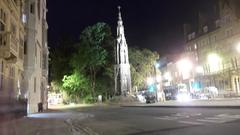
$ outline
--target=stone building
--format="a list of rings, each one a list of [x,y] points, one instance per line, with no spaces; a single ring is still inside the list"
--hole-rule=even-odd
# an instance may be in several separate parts
[[[130,92],[131,90],[131,78],[129,61],[128,54],[128,45],[127,45],[125,36],[124,32],[124,28],[120,10],[120,5],[119,8],[118,20],[117,33],[117,43],[115,49],[115,93],[118,95],[124,95]]]
[[[46,11],[47,13],[46,4],[46,0],[25,0],[25,10],[24,14],[26,19],[25,27],[26,33],[25,42],[24,57],[25,55],[24,63],[24,67],[25,89],[27,90],[28,106],[28,113],[38,112],[38,103],[43,103],[43,106],[45,110],[47,107],[47,97],[48,75],[48,53],[47,35],[48,25],[46,19]]]
[[[240,64],[240,52],[238,51],[240,43],[240,0],[220,0],[211,8],[214,9],[211,13],[207,13],[199,12],[198,17],[198,21],[197,25],[191,24],[192,25],[186,24],[184,26],[184,31],[186,43],[186,51],[194,53],[194,58],[197,62],[197,66],[202,68],[203,73],[197,73],[194,77],[194,81],[199,82],[202,87],[213,86],[217,87],[221,94],[228,95],[236,95],[240,94],[240,76],[239,72]]]
[[[24,56],[23,51],[24,53],[24,36],[25,36],[23,20],[22,21],[23,15],[24,0],[0,0],[0,102],[7,102],[16,100],[20,96],[24,97],[23,84],[23,73],[24,67],[23,69]]]

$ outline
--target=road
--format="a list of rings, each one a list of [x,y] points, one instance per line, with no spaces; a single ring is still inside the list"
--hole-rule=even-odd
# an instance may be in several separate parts
[[[200,135],[240,135],[240,109],[232,109],[196,108],[161,108],[127,107],[92,107],[90,108],[85,108],[72,110],[71,111],[91,114],[93,117],[79,121],[73,121],[74,125],[84,127],[92,130],[91,134],[110,135],[159,135]]]
[[[33,114],[18,120],[0,124],[0,134],[3,135],[240,135],[240,109],[234,109],[226,108],[228,109],[204,108],[172,108],[150,107],[129,107],[107,106],[102,106],[80,107],[73,109],[65,109],[37,114]]]

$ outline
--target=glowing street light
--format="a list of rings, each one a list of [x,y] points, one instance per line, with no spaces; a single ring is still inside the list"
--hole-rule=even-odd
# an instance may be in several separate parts
[[[222,61],[222,60],[219,55],[216,54],[216,53],[212,53],[208,55],[208,63],[210,67],[211,72],[212,71],[216,71],[220,70],[220,65]]]
[[[239,42],[236,47],[237,52],[240,53],[240,42]]]
[[[186,59],[182,59],[177,62],[177,66],[180,72],[184,72],[185,71],[189,72],[192,68],[193,66],[190,60]]]
[[[193,65],[191,61],[187,59],[182,59],[177,62],[177,66],[179,71],[182,75],[183,79],[188,79],[190,76],[191,71],[193,67]]]
[[[156,62],[155,64],[155,68],[159,68],[160,67],[160,63]]]

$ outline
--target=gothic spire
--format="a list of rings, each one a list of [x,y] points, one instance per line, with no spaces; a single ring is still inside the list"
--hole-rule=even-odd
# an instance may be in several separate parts
[[[119,13],[118,14],[118,21],[122,21],[121,12],[121,6],[118,6]]]

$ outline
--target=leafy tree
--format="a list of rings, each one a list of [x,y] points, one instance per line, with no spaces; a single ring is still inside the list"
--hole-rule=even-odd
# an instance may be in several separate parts
[[[63,79],[63,83],[62,88],[66,91],[68,95],[72,96],[73,99],[76,99],[80,97],[84,97],[88,95],[89,95],[89,90],[88,92],[89,86],[89,81],[87,77],[82,74],[78,72],[74,72],[73,74],[68,76],[66,74]]]
[[[80,48],[79,46],[78,51],[79,52],[74,55],[71,63],[72,63],[73,68],[77,70],[77,71],[84,72],[89,78],[91,91],[91,95],[96,98],[96,82],[98,78],[96,77],[101,76],[105,73],[107,74],[112,72],[108,72],[107,68],[110,64],[110,56],[111,52],[108,52],[108,50],[111,45],[113,49],[113,40],[114,38],[112,36],[110,27],[107,24],[103,23],[97,23],[96,25],[90,26],[83,30],[83,31],[80,36]]]
[[[154,72],[154,68],[156,61],[159,57],[158,53],[157,52],[153,52],[147,49],[131,48],[129,48],[129,59],[131,67],[131,73],[132,83],[133,87],[138,87],[138,89],[144,88],[145,86],[146,78],[153,74]]]

